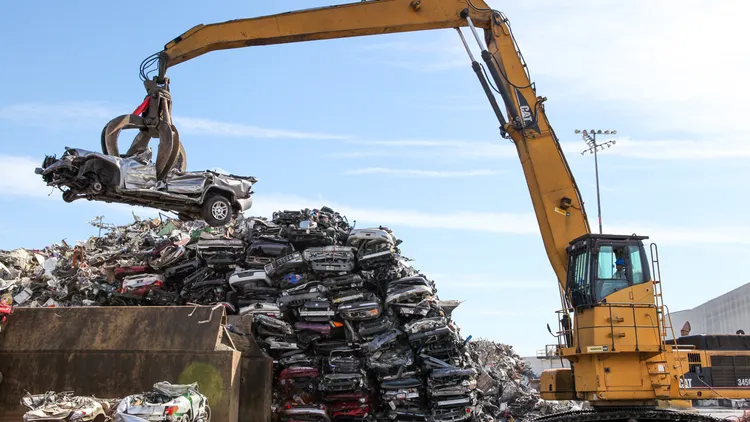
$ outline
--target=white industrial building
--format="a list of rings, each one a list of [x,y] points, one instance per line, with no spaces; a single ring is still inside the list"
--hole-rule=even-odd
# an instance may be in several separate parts
[[[708,301],[692,309],[671,312],[672,325],[676,336],[681,336],[680,330],[689,322],[690,328],[689,334],[735,334],[739,329],[750,335],[750,282],[729,292]]]
[[[531,356],[527,357],[523,357],[523,360],[529,363],[533,372],[538,378],[544,370],[564,367],[569,368],[570,366],[569,362],[565,359],[555,358],[545,358],[547,357],[540,358],[536,356]]]

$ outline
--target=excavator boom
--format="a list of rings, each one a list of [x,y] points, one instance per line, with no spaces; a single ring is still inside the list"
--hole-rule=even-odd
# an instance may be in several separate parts
[[[212,51],[253,46],[438,29],[469,28],[482,50],[482,65],[473,58],[462,32],[461,37],[471,57],[473,67],[500,122],[500,131],[511,139],[516,145],[547,254],[564,296],[567,265],[567,248],[571,240],[590,232],[579,190],[546,116],[542,99],[538,98],[505,16],[489,7],[483,0],[373,0],[340,5],[308,9],[252,18],[195,26],[166,44],[164,50],[147,59],[141,69],[142,78],[146,79],[145,67],[158,62],[157,83],[166,83],[166,69]],[[492,90],[500,94],[507,119],[500,110]],[[486,81],[480,65],[486,67],[490,80]],[[483,30],[484,36],[480,37],[477,30]]]
[[[195,26],[165,45],[159,57],[165,69],[212,51],[255,46],[393,33],[462,27],[466,25],[466,20],[461,18],[458,12],[469,6],[465,1],[455,0],[421,1],[399,0],[377,0],[307,9],[273,15]],[[487,11],[475,12],[475,25],[482,28],[490,28],[491,13],[482,0],[475,2]]]

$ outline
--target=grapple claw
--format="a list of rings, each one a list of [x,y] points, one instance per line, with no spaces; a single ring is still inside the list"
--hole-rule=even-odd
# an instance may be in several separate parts
[[[134,153],[141,152],[147,148],[150,137],[148,133],[148,129],[145,124],[142,117],[134,114],[128,114],[116,117],[106,124],[103,129],[101,136],[102,152],[109,155],[119,156],[119,134],[124,129],[139,129],[139,132],[132,143],[126,155],[131,155]]]
[[[156,174],[157,180],[163,180],[175,164],[179,150],[179,139],[174,137],[171,126],[161,122],[159,125],[159,144],[156,162]]]
[[[152,81],[146,81],[145,85],[149,94],[134,113],[116,117],[106,124],[102,131],[101,138],[102,152],[109,155],[120,156],[119,143],[120,132],[124,129],[138,129],[138,133],[132,142],[125,156],[131,156],[146,151],[152,138],[159,138],[159,143],[156,161],[156,178],[162,181],[173,168],[185,171],[187,162],[185,150],[180,141],[179,134],[171,119],[171,98],[169,94],[168,86],[161,87]]]

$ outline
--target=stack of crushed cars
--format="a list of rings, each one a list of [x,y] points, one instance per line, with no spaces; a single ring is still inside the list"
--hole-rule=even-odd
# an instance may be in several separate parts
[[[399,248],[401,243],[387,227],[354,229],[345,217],[328,207],[274,212],[271,218],[240,216],[224,227],[210,227],[202,221],[183,221],[168,218],[139,219],[126,226],[106,225],[100,218],[90,221],[101,233],[75,245],[57,244],[38,250],[0,251],[0,306],[164,306],[192,304],[225,306],[227,313],[251,318],[253,336],[264,351],[274,359],[274,412],[281,421],[328,421],[391,420],[452,422],[503,415],[493,398],[477,386],[477,377],[488,372],[486,363],[479,364],[471,343],[462,339],[450,314],[460,303],[438,299],[435,283],[409,265]],[[482,411],[483,403],[489,403],[491,412]]]
[[[282,421],[303,420],[410,420],[459,421],[471,418],[477,404],[475,370],[471,365],[464,343],[450,317],[458,303],[438,300],[434,283],[407,265],[398,247],[401,243],[388,228],[351,229],[343,218],[327,210],[309,213],[305,210],[276,212],[271,223],[256,225],[256,243],[251,248],[254,268],[235,272],[232,286],[242,285],[243,297],[253,301],[239,309],[254,314],[254,335],[262,347],[277,363],[275,405]]]

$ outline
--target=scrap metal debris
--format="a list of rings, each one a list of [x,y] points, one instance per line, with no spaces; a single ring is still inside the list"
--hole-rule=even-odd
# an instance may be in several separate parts
[[[85,396],[75,396],[70,392],[57,393],[53,391],[34,395],[28,394],[21,399],[21,404],[28,409],[24,417],[24,421],[48,421],[147,422],[165,421],[196,422],[210,422],[211,412],[206,396],[200,394],[197,383],[187,384],[174,384],[164,381],[153,384],[153,391],[130,395],[122,399],[101,399]]]
[[[114,422],[149,422],[164,421],[209,422],[211,413],[207,398],[199,392],[197,383],[187,384],[171,384],[167,382],[159,382],[153,385],[153,391],[132,395],[125,398],[117,406],[114,416]]]
[[[439,299],[435,283],[410,265],[400,250],[401,241],[388,227],[354,228],[344,216],[325,206],[319,209],[285,210],[274,212],[271,218],[238,216],[227,225],[213,228],[204,222],[173,219],[139,219],[125,226],[106,225],[99,218],[91,221],[102,233],[72,246],[64,242],[36,250],[18,249],[0,252],[0,296],[6,305],[30,307],[183,305],[187,304],[222,305],[228,313],[251,319],[253,335],[263,351],[275,359],[273,411],[281,421],[318,421],[368,419],[456,422],[464,420],[492,421],[510,416],[519,421],[564,405],[545,402],[522,379],[530,371],[508,345],[464,339],[451,314],[460,302]],[[117,412],[130,415],[142,403],[167,403],[162,386],[155,386],[156,393],[134,396],[121,402]],[[229,332],[242,334],[242,330],[232,326]]]
[[[525,361],[513,350],[512,346],[483,339],[477,339],[469,343],[471,357],[480,369],[480,373],[478,377],[478,387],[483,393],[483,420],[487,421],[492,420],[486,416],[502,417],[508,413],[516,418],[531,419],[541,416],[567,410],[581,410],[584,403],[571,401],[559,402],[542,400],[536,390],[530,387],[530,381],[534,378],[534,374],[529,363]]]
[[[110,420],[115,404],[112,400],[83,396],[76,396],[69,392],[58,393],[52,391],[41,394],[28,394],[21,399],[21,404],[28,409],[24,416],[24,421],[78,421],[82,422],[89,421],[99,421]]]

